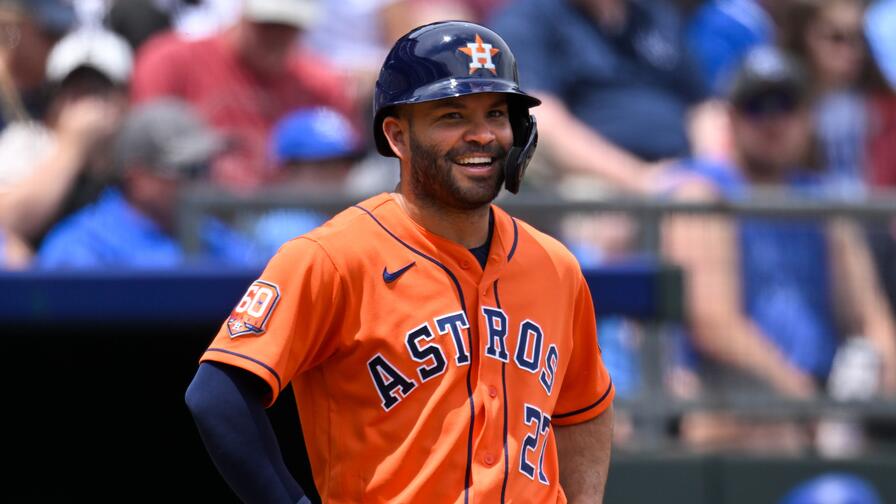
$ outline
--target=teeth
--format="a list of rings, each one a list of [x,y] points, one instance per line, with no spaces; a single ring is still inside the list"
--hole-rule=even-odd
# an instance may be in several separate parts
[[[488,157],[469,157],[471,158],[466,158],[458,160],[458,164],[489,164],[492,162],[492,158]]]

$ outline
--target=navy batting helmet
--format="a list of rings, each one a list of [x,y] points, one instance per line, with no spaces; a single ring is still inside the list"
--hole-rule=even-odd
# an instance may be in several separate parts
[[[510,192],[517,193],[525,170],[537,143],[536,119],[528,113],[529,108],[540,104],[539,100],[520,90],[516,61],[508,45],[493,31],[477,24],[459,21],[445,21],[418,27],[399,39],[388,54],[380,72],[376,85],[374,100],[374,136],[378,152],[385,156],[395,156],[382,130],[382,123],[396,105],[419,103],[447,98],[480,93],[501,93],[507,95],[514,141],[505,163],[505,186]]]

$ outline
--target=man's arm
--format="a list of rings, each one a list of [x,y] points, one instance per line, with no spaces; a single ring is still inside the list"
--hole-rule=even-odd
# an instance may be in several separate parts
[[[872,257],[864,235],[853,223],[839,218],[830,224],[831,264],[835,281],[836,304],[843,309],[847,327],[856,334],[860,334],[868,338],[878,351],[883,363],[881,378],[884,392],[890,395],[896,394],[896,328],[878,279]]]
[[[662,226],[663,254],[683,269],[686,280],[686,304],[689,308],[690,326],[692,341],[701,352],[717,362],[746,371],[770,383],[776,390],[790,397],[807,398],[814,395],[816,387],[811,377],[787,361],[785,356],[744,312],[742,306],[736,226],[729,217],[691,215],[669,217]],[[694,182],[683,186],[676,195],[680,201],[707,202],[716,197],[713,190],[704,183]]]
[[[56,131],[57,138],[55,144],[46,157],[35,166],[32,173],[8,189],[0,198],[0,224],[32,244],[56,219],[63,203],[78,177],[87,166],[91,154],[114,134],[120,125],[125,104],[113,98],[84,97],[66,104],[61,110]]]
[[[539,91],[536,96],[542,101],[542,105],[531,110],[539,122],[540,145],[551,159],[564,173],[593,175],[626,192],[637,194],[651,194],[661,189],[668,161],[647,162],[611,142],[574,116],[557,96]],[[726,114],[717,102],[708,101],[695,106],[689,111],[688,126],[694,152],[715,159],[722,158],[726,155],[730,141],[724,133]]]
[[[602,503],[610,460],[614,413],[612,405],[599,416],[586,422],[569,426],[558,426],[554,429],[559,460],[560,482],[570,504],[587,503]]]
[[[274,432],[264,409],[267,393],[267,385],[258,378],[244,370],[224,364],[206,362],[201,365],[186,394],[186,402],[193,416],[210,456],[223,477],[244,503],[310,503],[301,488],[286,468]]]
[[[612,143],[586,125],[573,115],[558,97],[544,92],[539,92],[535,95],[542,101],[542,105],[531,110],[539,124],[540,145],[544,148],[550,158],[564,173],[581,173],[594,175],[619,188],[631,193],[644,194],[652,192],[651,176],[655,174],[655,170],[651,170],[651,165]]]

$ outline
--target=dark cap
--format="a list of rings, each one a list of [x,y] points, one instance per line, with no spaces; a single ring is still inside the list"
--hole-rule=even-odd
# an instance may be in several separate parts
[[[808,97],[808,80],[799,62],[778,48],[771,46],[760,46],[748,52],[734,76],[728,96],[734,107],[743,108],[763,102],[775,103],[783,101],[794,105],[804,102]]]
[[[187,102],[171,98],[164,98],[138,105],[128,113],[118,139],[116,149],[119,165],[123,168],[136,165],[168,175],[193,175],[196,168],[205,166],[225,147],[222,137],[209,128]]]

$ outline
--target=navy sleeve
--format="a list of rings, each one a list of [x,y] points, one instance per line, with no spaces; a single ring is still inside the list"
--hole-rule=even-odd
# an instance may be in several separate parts
[[[275,435],[264,408],[267,385],[258,378],[243,370],[224,364],[207,362],[201,364],[186,393],[186,403],[193,416],[203,441],[216,467],[230,486],[242,501],[249,503],[285,503],[308,502],[303,491],[286,467]]]

